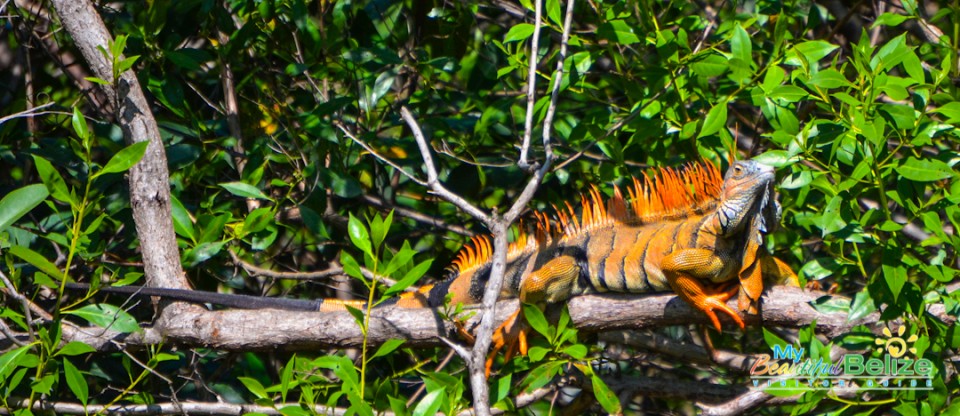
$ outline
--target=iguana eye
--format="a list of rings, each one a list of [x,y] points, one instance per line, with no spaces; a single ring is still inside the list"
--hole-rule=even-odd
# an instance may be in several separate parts
[[[734,171],[735,175],[739,175],[742,174],[743,170],[743,168],[739,165],[735,165],[734,167]]]

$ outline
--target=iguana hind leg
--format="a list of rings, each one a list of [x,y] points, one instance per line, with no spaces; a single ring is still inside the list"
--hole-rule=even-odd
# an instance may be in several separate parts
[[[551,260],[530,274],[521,282],[519,298],[524,303],[541,305],[545,303],[553,303],[569,298],[573,284],[580,273],[580,269],[575,258],[568,256],[561,256]],[[514,313],[511,317],[495,330],[492,340],[492,349],[487,359],[486,368],[488,376],[495,356],[502,348],[505,352],[505,359],[509,360],[518,351],[522,356],[527,354],[527,335],[529,327],[523,318],[522,308]]]
[[[744,322],[734,310],[725,304],[736,292],[737,286],[727,290],[720,290],[707,287],[703,284],[718,276],[723,272],[725,261],[711,250],[696,248],[678,250],[665,256],[661,262],[661,269],[671,287],[678,296],[692,306],[706,314],[718,331],[723,329],[714,310],[718,310],[730,316],[741,329],[745,327]]]

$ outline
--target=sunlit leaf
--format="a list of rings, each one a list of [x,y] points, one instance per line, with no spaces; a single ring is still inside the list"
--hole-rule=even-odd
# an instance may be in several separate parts
[[[42,202],[49,194],[46,186],[42,184],[33,184],[11,191],[0,200],[0,232],[18,220]]]

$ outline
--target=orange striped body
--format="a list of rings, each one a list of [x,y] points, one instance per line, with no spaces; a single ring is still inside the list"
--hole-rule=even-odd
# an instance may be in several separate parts
[[[617,188],[605,202],[595,188],[581,202],[581,212],[578,216],[569,204],[557,211],[557,220],[553,223],[537,212],[537,231],[532,234],[521,234],[510,247],[501,294],[503,298],[518,296],[524,302],[538,304],[560,302],[578,294],[611,292],[638,293],[673,291],[693,306],[707,314],[719,330],[720,326],[714,310],[724,312],[742,327],[743,321],[723,303],[732,295],[729,282],[738,282],[741,310],[756,314],[765,274],[779,280],[795,281],[796,277],[788,267],[761,249],[763,237],[778,225],[780,213],[772,186],[773,170],[750,160],[734,163],[724,179],[711,164],[692,165],[683,170],[664,169],[653,175],[634,180],[625,199]],[[478,237],[463,249],[451,268],[452,276],[444,281],[401,296],[392,303],[400,307],[439,307],[449,293],[452,303],[479,304],[489,276],[492,251],[488,237]],[[362,308],[363,302],[327,301],[320,310],[342,309],[344,304]]]

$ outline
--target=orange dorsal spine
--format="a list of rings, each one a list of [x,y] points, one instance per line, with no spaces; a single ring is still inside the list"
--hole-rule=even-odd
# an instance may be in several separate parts
[[[565,202],[563,207],[553,206],[556,217],[555,223],[543,212],[535,211],[535,232],[531,235],[526,232],[521,223],[514,241],[508,247],[508,262],[517,255],[554,241],[581,235],[596,229],[617,224],[638,225],[681,219],[695,215],[701,215],[715,207],[722,189],[723,179],[718,168],[709,162],[691,163],[683,168],[660,168],[652,174],[643,174],[642,179],[632,178],[627,188],[629,201],[625,200],[619,188],[615,186],[611,197],[605,201],[597,188],[592,186],[586,194],[581,196],[579,217],[570,202]],[[493,254],[490,238],[486,236],[477,236],[464,246],[452,262],[450,268],[461,273],[488,263]]]

